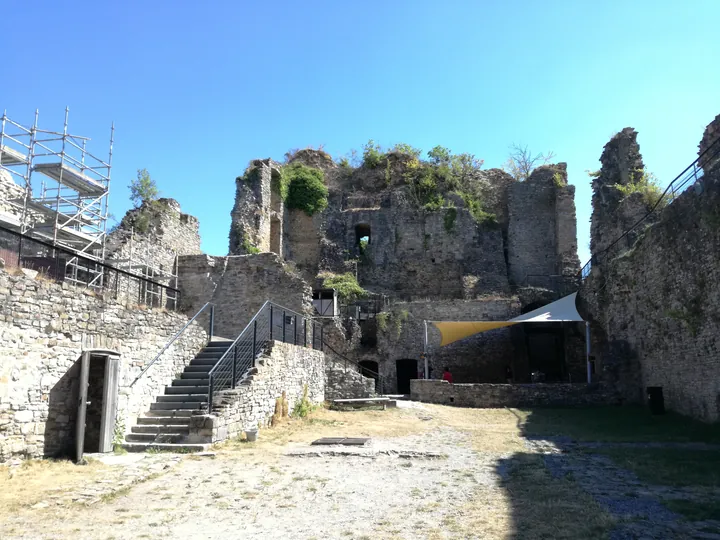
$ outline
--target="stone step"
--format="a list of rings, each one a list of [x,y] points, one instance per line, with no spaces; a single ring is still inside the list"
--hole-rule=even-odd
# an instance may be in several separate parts
[[[169,411],[150,411],[146,417],[138,417],[138,427],[142,425],[163,426],[189,426],[191,419],[192,411],[179,411],[187,414],[171,416]]]
[[[200,385],[183,385],[167,386],[165,389],[165,395],[186,394],[201,394],[208,395],[209,388],[207,385],[207,380],[204,380],[205,384],[204,386]]]
[[[214,365],[190,365],[184,368],[183,375],[189,373],[208,373],[212,369]]]
[[[189,434],[189,419],[187,424],[173,424],[165,425],[161,424],[139,425],[133,426],[131,429],[131,433],[136,434],[153,434],[168,433],[170,434],[181,433],[186,435]]]
[[[187,410],[188,411],[204,409],[207,405],[206,402],[157,402],[151,404],[151,411],[168,411],[172,410],[177,411]]]
[[[172,387],[179,386],[199,386],[208,385],[208,377],[201,377],[193,378],[189,376],[184,378],[179,379],[175,379],[172,383]]]
[[[211,447],[211,443],[199,444],[190,444],[154,443],[125,443],[121,446],[129,452],[144,452],[150,449],[157,451],[172,453],[185,453],[202,452],[206,451]]]
[[[207,366],[205,365],[214,366],[220,358],[205,358],[197,357],[191,361],[189,365],[192,366]]]
[[[186,434],[178,433],[162,433],[158,434],[148,433],[131,433],[126,435],[126,442],[131,443],[145,442],[146,443],[181,443],[187,436]]]
[[[208,393],[200,394],[193,394],[185,393],[183,394],[175,394],[159,396],[157,398],[157,403],[191,402],[206,402],[208,397]]]

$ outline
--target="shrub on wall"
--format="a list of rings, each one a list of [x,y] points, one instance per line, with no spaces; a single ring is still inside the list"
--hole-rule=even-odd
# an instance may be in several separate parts
[[[617,184],[613,185],[626,197],[636,193],[640,193],[645,203],[649,206],[654,206],[660,201],[660,207],[666,206],[671,200],[672,196],[669,192],[665,197],[661,199],[664,191],[653,174],[642,170],[638,170],[630,174],[630,180],[627,185]]]
[[[288,208],[302,210],[310,216],[325,209],[328,204],[328,190],[324,182],[324,173],[320,170],[300,164],[294,164],[282,168],[281,173],[275,188],[286,203]]]
[[[352,302],[360,298],[367,296],[367,291],[360,286],[354,274],[349,272],[342,274],[334,274],[327,272],[318,275],[323,281],[323,285],[328,288],[332,288],[337,290],[339,298],[345,302]]]

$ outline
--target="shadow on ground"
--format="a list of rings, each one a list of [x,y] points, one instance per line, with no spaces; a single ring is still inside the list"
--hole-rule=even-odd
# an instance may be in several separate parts
[[[497,461],[497,469],[511,512],[510,538],[522,539],[609,538],[613,540],[640,538],[720,538],[720,488],[720,426],[705,424],[673,414],[654,416],[642,407],[605,407],[590,409],[539,409],[514,411],[527,450]]]

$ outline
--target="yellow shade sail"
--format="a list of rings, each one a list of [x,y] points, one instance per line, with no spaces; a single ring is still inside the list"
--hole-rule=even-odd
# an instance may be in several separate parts
[[[562,322],[583,321],[576,308],[576,292],[572,294],[509,321],[432,321],[433,325],[437,327],[441,333],[441,347],[475,334],[526,322]]]
[[[489,321],[485,322],[481,321],[439,321],[431,323],[438,328],[441,333],[441,346],[444,346],[472,335],[486,331],[518,324],[518,322],[502,321]]]

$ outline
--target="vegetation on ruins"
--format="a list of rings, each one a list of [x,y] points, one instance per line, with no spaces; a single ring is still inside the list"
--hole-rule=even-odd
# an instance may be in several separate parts
[[[296,404],[293,410],[292,416],[296,418],[304,418],[308,416],[312,411],[314,407],[308,398],[308,386],[306,383],[303,388],[303,393],[302,397]]]
[[[240,245],[244,252],[248,254],[256,254],[260,253],[260,249],[253,245],[250,241],[244,231],[241,236],[241,240]]]
[[[510,146],[510,154],[503,168],[507,172],[516,179],[520,181],[526,180],[537,167],[548,164],[555,156],[554,152],[541,153],[535,154],[529,150],[527,145],[523,146],[515,144]]]
[[[645,203],[649,206],[653,207],[660,201],[660,206],[665,206],[672,200],[672,194],[668,193],[663,199],[663,190],[654,174],[641,169],[630,173],[630,179],[627,185],[619,184],[614,185],[623,195],[625,199],[635,193],[640,193]]]
[[[409,311],[405,309],[394,312],[381,312],[376,315],[377,328],[382,332],[387,332],[390,326],[392,322],[395,338],[399,339],[402,333],[402,330],[409,316]]]
[[[335,274],[328,272],[322,272],[318,277],[322,279],[324,287],[331,288],[337,290],[339,299],[344,302],[352,302],[367,296],[368,292],[360,286],[355,275],[350,272],[342,274]]]
[[[328,206],[328,190],[324,182],[324,175],[323,171],[300,164],[290,164],[282,167],[280,177],[276,188],[289,209],[300,209],[310,216],[322,211]]]
[[[131,181],[130,188],[131,193],[130,198],[136,208],[138,208],[144,204],[157,200],[159,195],[159,191],[155,182],[151,177],[147,169],[137,169],[137,178]]]
[[[457,212],[456,208],[452,207],[446,210],[444,218],[444,226],[446,231],[450,233],[454,230],[456,218],[457,218]]]

